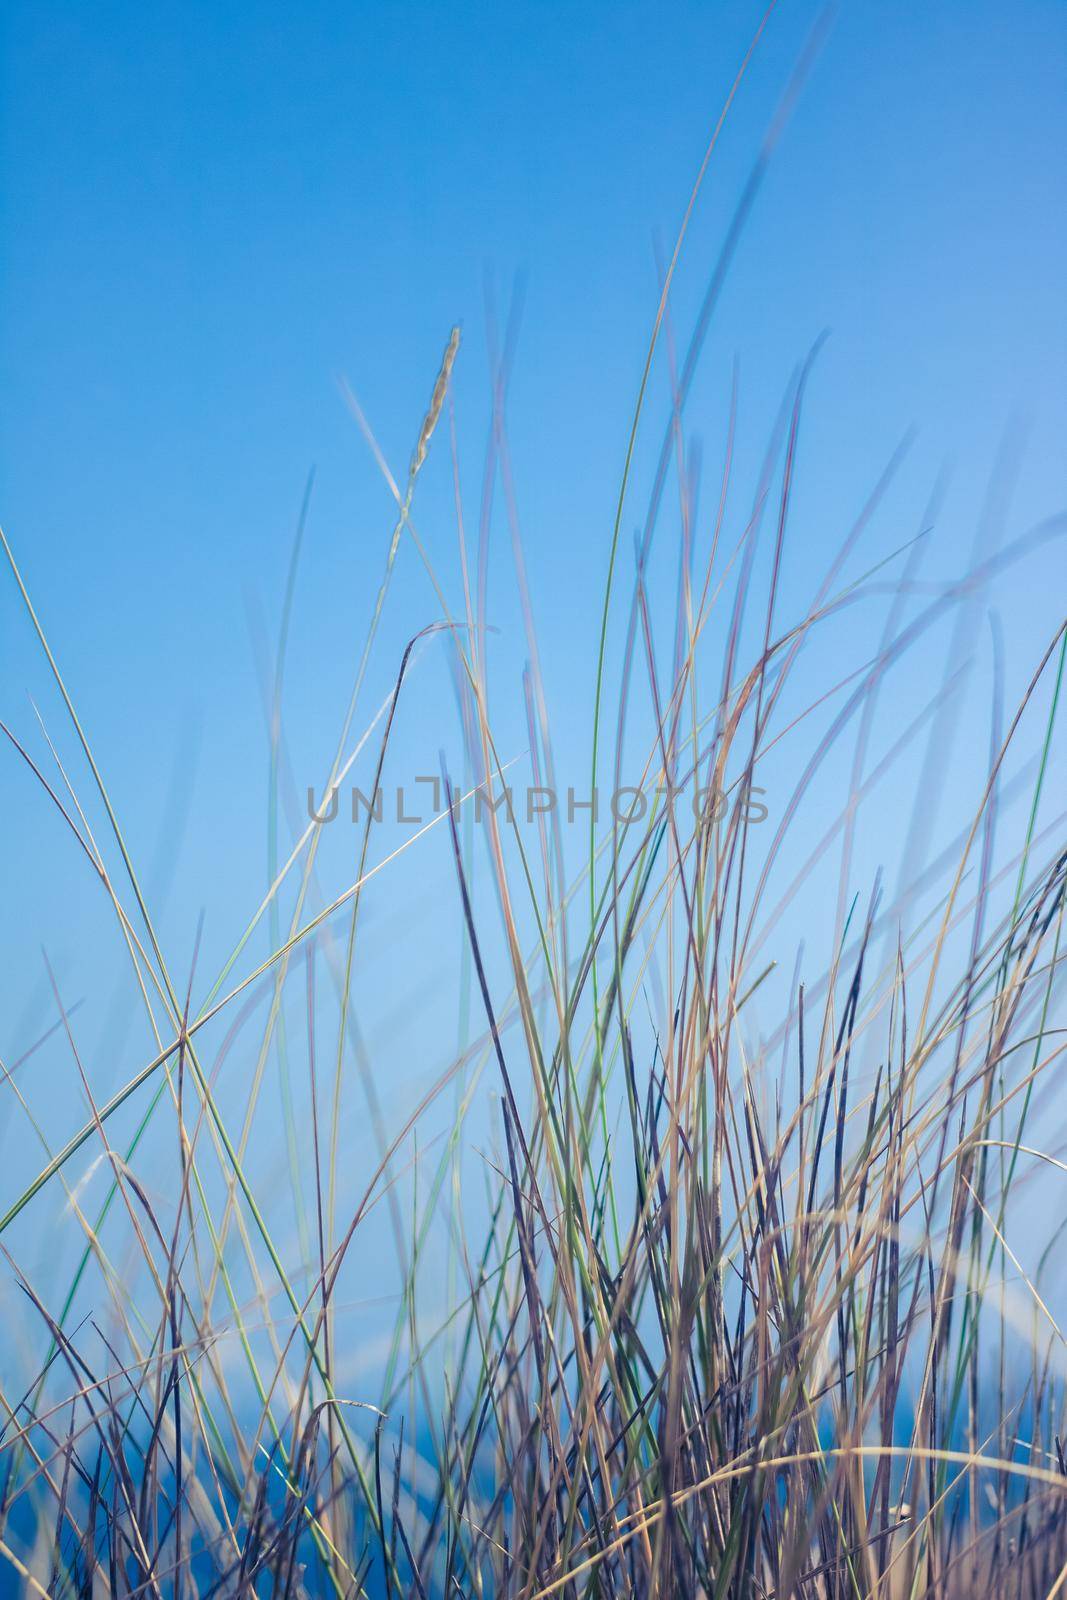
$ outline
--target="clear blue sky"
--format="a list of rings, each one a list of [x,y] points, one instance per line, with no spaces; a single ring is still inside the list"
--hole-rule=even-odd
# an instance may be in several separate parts
[[[483,284],[490,273],[502,308],[521,273],[526,300],[508,414],[533,595],[562,751],[585,751],[594,630],[625,440],[658,293],[655,241],[672,241],[709,132],[759,16],[751,4],[258,5],[9,4],[0,23],[0,513],[161,906],[178,967],[188,960],[197,912],[207,906],[209,955],[220,956],[263,889],[266,746],[250,610],[274,636],[294,522],[310,465],[318,475],[293,625],[287,717],[298,784],[328,763],[391,524],[390,502],[339,389],[350,381],[396,470],[404,469],[449,327],[465,327],[455,392],[466,493],[473,517],[488,413]],[[964,566],[996,453],[1014,421],[1026,442],[1007,525],[1012,533],[1065,505],[1067,11],[1058,0],[947,0],[935,6],[843,3],[779,148],[741,246],[686,419],[716,472],[730,362],[741,362],[741,463],[752,466],[794,364],[828,327],[805,429],[792,576],[804,598],[906,428],[919,433],[891,507],[864,546],[864,565],[911,537],[940,466],[952,463],[952,486],[927,571],[945,578]],[[45,941],[95,1040],[110,1014],[94,942],[101,915],[72,851],[9,752],[0,752],[0,968],[10,988],[0,1020],[0,1055],[14,1056],[48,1012],[38,946]],[[737,196],[818,9],[780,0],[731,115],[702,195],[678,279],[673,316],[684,340]],[[1002,586],[1011,685],[1020,683],[1063,611],[1063,559],[1048,549]],[[10,584],[0,576],[0,714],[41,751],[28,690],[58,735],[63,723]],[[403,555],[366,704],[384,693],[404,638],[437,614],[412,554]],[[502,684],[523,657],[502,525],[495,541],[491,610],[502,626]],[[435,550],[454,546],[447,455],[435,452],[416,515]],[[413,763],[434,762],[449,701],[431,679],[420,690],[423,723],[400,731]],[[657,441],[666,391],[661,363],[654,384]],[[447,854],[436,854],[433,881],[449,889]],[[960,747],[986,746],[981,717]]]

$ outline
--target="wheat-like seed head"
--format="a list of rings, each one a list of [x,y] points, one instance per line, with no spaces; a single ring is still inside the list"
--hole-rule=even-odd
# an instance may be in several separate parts
[[[424,418],[417,444],[412,459],[409,476],[411,481],[415,479],[425,460],[430,440],[439,420],[454,363],[460,345],[460,330],[457,324],[452,329],[432,393],[430,404]]]

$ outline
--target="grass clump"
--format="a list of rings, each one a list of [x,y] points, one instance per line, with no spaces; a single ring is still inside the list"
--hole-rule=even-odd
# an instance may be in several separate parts
[[[451,662],[464,740],[462,780],[444,768],[435,827],[453,866],[470,1021],[464,1043],[397,1127],[386,1126],[376,1062],[357,1086],[348,1072],[366,890],[415,839],[379,858],[369,811],[360,823],[355,875],[339,895],[323,894],[315,868],[322,827],[308,821],[280,860],[281,668],[294,586],[290,576],[271,704],[271,887],[202,1000],[169,967],[118,816],[6,540],[3,547],[70,719],[90,794],[6,736],[69,831],[112,911],[154,1045],[140,1070],[99,1103],[56,983],[56,1014],[89,1109],[83,1127],[57,1151],[7,1064],[3,1084],[45,1151],[36,1181],[1,1198],[0,1237],[35,1355],[27,1383],[5,1370],[0,1391],[0,1550],[11,1581],[42,1595],[700,1596],[723,1600],[1055,1595],[1067,1587],[1064,1341],[1045,1287],[1049,1264],[1011,1237],[1012,1202],[1027,1174],[1066,1170],[1039,1138],[1064,1051],[1058,1026],[1066,855],[1061,818],[1044,822],[1067,634],[1046,640],[1017,711],[994,724],[987,773],[948,852],[894,889],[853,886],[863,802],[900,749],[943,725],[940,687],[875,765],[867,760],[882,685],[915,644],[1051,530],[1023,538],[913,607],[916,544],[847,586],[841,573],[882,485],[799,615],[781,591],[808,368],[792,384],[747,516],[736,526],[732,407],[716,514],[698,523],[684,465],[679,475],[682,558],[669,652],[650,584],[650,548],[686,395],[676,389],[618,651],[610,637],[627,483],[619,500],[597,659],[591,782],[620,785],[638,748],[643,811],[599,816],[577,852],[558,806],[527,829],[496,799],[508,780],[489,709],[484,513],[472,576],[459,504],[461,604],[456,614],[412,520],[416,481],[446,415],[459,334],[452,334],[402,490],[378,456],[398,506],[384,574],[324,795],[354,771],[380,784],[417,641],[364,736],[352,732],[400,541],[413,539],[440,600],[433,631]],[[353,1332],[337,1306],[347,1260],[369,1228],[390,1237],[401,1279],[395,1323],[372,1379],[344,1377]],[[795,684],[816,632],[880,591],[890,594],[880,645],[808,704]],[[60,1189],[83,1244],[71,1282],[55,1301],[20,1270],[14,1240],[45,1192]],[[256,1108],[272,1057],[279,1062],[294,1247],[253,1176]],[[521,542],[511,521],[529,661],[524,687],[532,781],[560,787]],[[839,892],[810,941],[828,954],[785,984],[790,907],[819,858],[840,851]],[[374,1126],[379,1159],[354,1198],[345,1183],[344,1113],[354,1095]],[[514,518],[502,373],[496,373],[487,481],[501,480]],[[817,836],[795,820],[828,768],[846,775],[842,801]],[[1005,765],[1038,712],[1043,720],[1020,813]],[[219,1094],[221,1073],[238,1050],[249,1063],[247,1108],[237,1126]],[[783,741],[803,751],[775,808],[754,799]],[[471,1149],[464,1127],[491,1083],[499,1097],[491,1151]],[[429,1317],[421,1284],[443,1237],[451,1296]],[[76,1176],[88,1155],[106,1166],[107,1199],[91,1212]],[[484,1209],[462,1193],[473,1165],[489,1178]],[[423,1123],[446,1105],[444,1135],[420,1146]],[[304,1035],[292,1026],[294,987],[303,993]],[[248,967],[254,937],[267,931],[268,955]],[[669,274],[645,372],[665,321]],[[211,1060],[211,1024],[229,1029]]]

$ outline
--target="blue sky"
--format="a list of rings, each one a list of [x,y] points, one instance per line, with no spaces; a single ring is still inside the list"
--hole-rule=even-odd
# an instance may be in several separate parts
[[[395,469],[404,469],[450,326],[465,330],[454,390],[466,495],[473,515],[488,418],[484,285],[492,280],[501,317],[520,274],[525,298],[508,415],[528,564],[560,750],[585,772],[595,628],[625,441],[658,294],[656,247],[669,250],[712,125],[759,18],[749,4],[478,5],[30,5],[11,0],[0,28],[0,364],[4,373],[0,514],[158,901],[178,968],[189,959],[198,911],[207,908],[207,956],[221,958],[264,888],[266,748],[255,638],[274,636],[295,520],[309,467],[318,472],[293,624],[286,715],[298,788],[328,764],[392,523],[390,501],[340,390],[350,382]],[[740,363],[740,481],[754,467],[794,365],[828,328],[806,419],[785,603],[803,603],[906,429],[917,439],[855,572],[912,537],[941,467],[952,472],[927,575],[948,578],[966,565],[996,456],[1011,428],[1023,442],[1004,529],[1015,533],[1067,504],[1064,462],[1067,238],[1062,152],[1067,142],[1067,13],[1059,3],[899,5],[861,0],[841,5],[777,151],[724,293],[686,419],[715,479],[731,363]],[[114,1016],[95,934],[101,919],[81,867],[13,756],[0,755],[1,963],[15,1001],[1,1019],[0,1054],[16,1055],[48,1012],[39,948],[45,942],[97,1042]],[[679,272],[671,316],[684,343],[734,204],[819,11],[781,0],[758,48],[707,176]],[[1062,556],[1053,545],[1005,578],[994,599],[1004,618],[1009,688],[1019,689],[1063,612]],[[0,583],[0,715],[41,750],[28,691],[58,736],[63,721],[9,581]],[[378,704],[406,639],[438,613],[412,552],[403,552],[365,702]],[[524,653],[503,525],[495,533],[490,612],[498,622],[502,711],[507,718]],[[450,738],[448,684],[432,665],[419,681],[418,716],[397,732],[404,758],[421,769]],[[415,517],[456,587],[450,472],[439,445],[421,485]],[[985,757],[989,663],[981,650],[957,754],[962,776]],[[375,916],[435,906],[450,889],[447,853],[439,850]],[[661,360],[638,456],[637,523],[668,394]],[[908,715],[936,655],[893,687]],[[862,649],[874,624],[858,616],[836,636],[841,651]],[[385,1013],[404,1001],[390,972],[378,979]],[[665,583],[677,555],[662,534]]]

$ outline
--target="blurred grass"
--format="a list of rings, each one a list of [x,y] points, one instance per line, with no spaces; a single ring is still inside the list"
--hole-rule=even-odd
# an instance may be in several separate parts
[[[462,781],[445,770],[435,827],[450,846],[465,949],[459,1046],[397,1130],[388,1128],[373,1062],[347,1080],[364,888],[427,830],[372,863],[374,831],[364,815],[352,883],[330,899],[315,879],[321,827],[301,822],[282,861],[283,673],[311,480],[295,536],[269,693],[268,891],[196,1008],[197,956],[184,983],[167,962],[114,806],[6,537],[3,550],[63,702],[94,793],[80,798],[50,739],[55,775],[4,725],[7,741],[73,834],[112,911],[156,1049],[140,1071],[98,1105],[56,982],[54,1006],[90,1114],[58,1151],[7,1065],[1,1077],[43,1153],[35,1182],[0,1199],[0,1249],[23,1298],[32,1380],[0,1374],[0,1548],[11,1583],[44,1595],[517,1595],[766,1597],[1050,1596],[1067,1590],[1064,1340],[1046,1288],[1058,1232],[1034,1273],[1008,1222],[1021,1163],[1066,1172],[1033,1125],[1062,1071],[1061,943],[1067,858],[1060,815],[1039,829],[1057,726],[1067,631],[1035,648],[1030,687],[1008,718],[994,705],[987,781],[975,796],[952,795],[960,833],[906,938],[902,901],[850,888],[860,800],[888,763],[867,771],[867,742],[888,667],[1050,530],[1017,541],[906,615],[916,543],[846,585],[845,563],[895,470],[896,457],[799,618],[784,619],[780,582],[811,355],[792,381],[744,522],[730,534],[735,390],[715,518],[697,526],[681,428],[685,391],[707,327],[703,312],[679,376],[633,575],[625,643],[617,662],[608,649],[631,467],[653,359],[665,329],[675,253],[664,279],[616,508],[596,651],[590,780],[602,786],[612,708],[618,788],[638,689],[647,693],[653,729],[638,782],[658,797],[638,819],[591,815],[587,860],[573,867],[558,806],[533,828],[473,800],[508,783],[489,708],[485,498],[472,577],[448,390],[460,336],[452,333],[404,481],[394,479],[353,396],[349,399],[397,504],[387,559],[323,797],[355,770],[379,783],[413,654],[431,632],[449,656],[465,745]],[[358,1392],[346,1380],[336,1290],[354,1239],[380,1230],[404,1285],[380,1363]],[[747,1029],[748,1006],[784,960],[784,911],[817,854],[836,841],[843,851],[837,906],[826,906],[827,967],[806,984],[799,965],[771,1036]],[[441,615],[406,648],[390,694],[357,739],[364,680],[400,542],[407,536],[427,567]],[[534,782],[557,786],[549,714],[513,488],[503,402],[508,356],[495,351],[488,475],[503,482],[530,661],[522,687]],[[882,587],[891,597],[879,644],[798,714],[788,700],[810,639],[831,617]],[[83,1244],[69,1285],[54,1306],[11,1256],[12,1223],[58,1184]],[[457,480],[459,615],[412,519],[417,477],[447,425]],[[280,1246],[248,1160],[270,1061],[277,1066],[294,1248]],[[677,460],[683,558],[666,654],[647,587],[649,552],[670,460]],[[845,739],[855,736],[852,778],[821,841],[796,825],[799,806]],[[498,1144],[480,1155],[488,1200],[471,1203],[465,1124],[487,1076],[499,1088]],[[792,795],[764,821],[753,801],[768,755],[785,736],[806,741]],[[356,1093],[379,1150],[354,1204],[343,1176],[342,1119]],[[219,1106],[216,1076],[239,1031],[259,1026],[239,1129]],[[1004,803],[1005,762],[1041,711],[1024,825]],[[449,1301],[428,1330],[421,1286],[444,1223]],[[90,1214],[70,1163],[85,1150],[110,1171],[106,1199]],[[140,1169],[148,1129],[169,1126],[170,1171]],[[895,730],[897,751],[932,724],[951,685]],[[282,991],[304,964],[306,1034],[289,1023]],[[118,1149],[111,1119],[129,1102],[141,1116]],[[430,1108],[448,1107],[445,1136],[419,1143]],[[212,1067],[201,1047],[218,1020],[231,1029]],[[786,897],[767,907],[772,866],[793,872]],[[267,932],[270,955],[244,971],[255,934]],[[490,879],[473,887],[475,843],[484,844]],[[236,1333],[240,1363],[222,1357],[222,1332]]]

